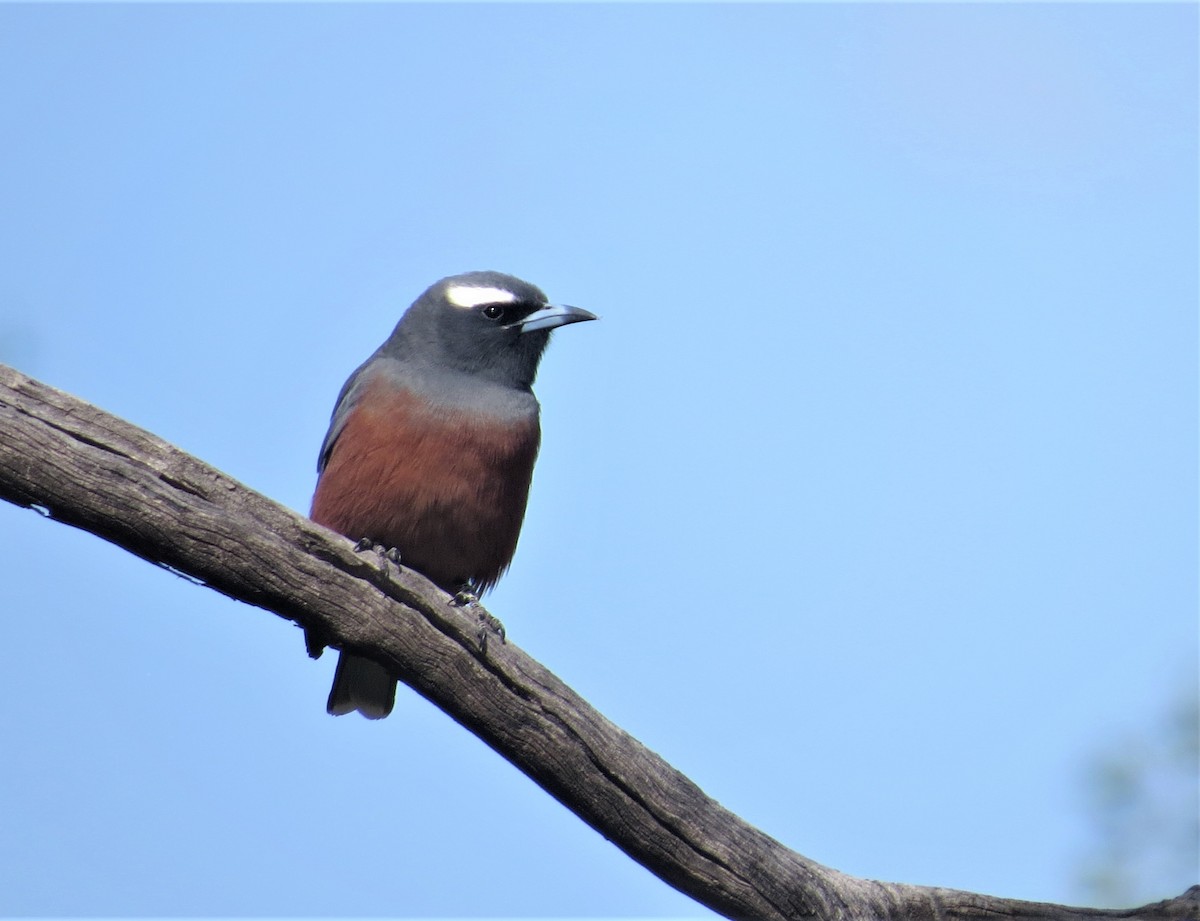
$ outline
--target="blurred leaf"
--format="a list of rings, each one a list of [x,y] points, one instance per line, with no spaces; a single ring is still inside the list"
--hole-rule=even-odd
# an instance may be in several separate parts
[[[1087,782],[1088,808],[1096,845],[1082,860],[1080,880],[1089,904],[1120,906],[1138,904],[1175,895],[1200,880],[1200,697],[1194,672],[1181,686],[1156,724],[1138,733],[1130,733],[1097,756],[1089,771]]]

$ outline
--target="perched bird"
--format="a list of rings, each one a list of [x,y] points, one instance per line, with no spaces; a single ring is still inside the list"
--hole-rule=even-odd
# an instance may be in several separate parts
[[[550,304],[538,287],[498,272],[473,272],[441,279],[424,292],[408,309],[384,344],[350,376],[340,392],[318,460],[319,477],[309,517],[361,543],[397,549],[403,564],[417,570],[448,592],[482,592],[493,586],[508,567],[515,552],[540,439],[539,404],[531,388],[552,328],[597,318],[581,308]],[[335,716],[357,710],[370,719],[386,717],[394,705],[396,678],[371,660],[342,651],[326,709]]]

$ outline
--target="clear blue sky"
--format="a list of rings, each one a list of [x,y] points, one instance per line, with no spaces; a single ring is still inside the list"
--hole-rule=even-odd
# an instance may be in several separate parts
[[[495,267],[603,316],[557,334],[539,377],[545,438],[517,561],[488,603],[515,641],[729,808],[807,856],[854,875],[1054,901],[1078,901],[1077,863],[1090,846],[1084,778],[1093,753],[1151,724],[1194,677],[1197,652],[1197,9],[1196,5],[0,6],[0,359],[148,428],[294,509],[308,510],[317,450],[338,388],[426,284],[453,272]],[[707,916],[605,842],[485,746],[407,690],[385,723],[324,715],[333,657],[311,662],[290,623],[191,585],[89,536],[6,505],[0,508],[0,606],[5,642],[0,680],[0,915]],[[1161,898],[1199,881],[1190,873],[1161,881]]]

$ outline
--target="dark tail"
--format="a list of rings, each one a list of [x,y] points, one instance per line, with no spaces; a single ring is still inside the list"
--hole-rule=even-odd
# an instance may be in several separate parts
[[[396,679],[382,666],[371,660],[341,651],[327,705],[327,712],[332,715],[342,715],[358,710],[367,719],[379,719],[390,715],[394,705],[396,689]]]

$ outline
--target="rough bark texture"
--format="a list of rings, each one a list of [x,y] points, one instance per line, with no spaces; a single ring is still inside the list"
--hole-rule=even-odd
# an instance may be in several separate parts
[[[1129,910],[1097,910],[1009,900],[959,891],[870,881],[846,876],[795,853],[720,806],[680,773],[599,714],[562,682],[514,645],[492,642],[480,653],[476,612],[453,607],[446,595],[421,576],[369,554],[355,554],[349,541],[256,493],[153,435],[0,364],[0,497],[99,535],[154,563],[180,571],[227,595],[317,630],[332,645],[357,651],[387,665],[404,681],[490,745],[576,814],[661,879],[727,917],[753,919],[954,919],[958,918],[1065,919],[1093,918],[1200,919],[1200,886],[1175,899]]]

